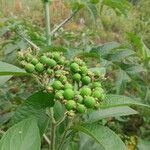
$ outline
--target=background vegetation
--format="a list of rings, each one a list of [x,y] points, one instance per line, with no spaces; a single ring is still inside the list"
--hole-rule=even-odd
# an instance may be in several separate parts
[[[95,1],[96,4],[86,2],[81,0],[77,1],[73,0],[53,0],[50,6],[51,30],[55,29],[55,27],[69,16],[73,10],[80,9],[73,17],[70,21],[52,35],[53,44],[50,48],[46,46],[44,12],[42,0],[36,0],[32,1],[28,0],[0,0],[0,60],[13,64],[18,65],[16,58],[16,52],[21,49],[26,49],[31,46],[27,40],[28,39],[44,50],[48,49],[52,50],[59,49],[65,53],[66,57],[71,57],[78,56],[84,59],[91,68],[98,69],[102,75],[104,80],[103,82],[105,89],[108,94],[112,94],[125,95],[135,99],[135,101],[150,105],[150,22],[150,0],[136,0],[124,1],[123,6],[120,2],[112,3],[107,3],[107,0],[103,3],[100,1]],[[123,139],[130,150],[134,150],[138,148],[140,150],[149,150],[150,144],[150,110],[133,107],[139,111],[139,114],[126,117],[112,117],[102,120],[104,124],[108,126],[116,132]],[[6,83],[4,84],[11,76],[0,77],[0,130],[0,137],[11,126],[9,122],[14,112],[20,104],[22,104],[27,97],[31,95],[32,91],[38,90],[38,86],[32,78],[26,77],[14,77]],[[89,139],[83,135],[80,136],[86,144]],[[88,148],[80,143],[80,148],[83,150]],[[90,140],[90,145],[96,148],[96,144]],[[43,150],[47,146],[43,139]]]

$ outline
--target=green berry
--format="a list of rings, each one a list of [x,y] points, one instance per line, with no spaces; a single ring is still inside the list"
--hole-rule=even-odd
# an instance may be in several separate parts
[[[83,85],[87,85],[91,82],[91,78],[88,76],[86,76],[82,78],[82,83]]]
[[[93,108],[95,106],[96,102],[94,98],[89,96],[88,96],[84,98],[84,102],[85,106],[89,108]]]
[[[56,77],[60,77],[62,74],[62,70],[57,70],[56,72],[55,70],[55,75]]]
[[[26,72],[31,73],[33,72],[35,68],[33,64],[29,64],[25,65],[25,68]]]
[[[99,82],[93,82],[92,84],[92,88],[101,87],[101,83]]]
[[[64,89],[72,89],[73,88],[72,84],[68,83],[67,82],[64,86]]]
[[[64,91],[63,95],[66,100],[69,100],[74,98],[74,91],[71,89],[68,89],[64,90]]]
[[[54,74],[53,73],[53,70],[49,68],[47,70],[47,74],[50,75]]]
[[[44,65],[41,63],[39,63],[35,65],[35,70],[40,73],[44,71]]]
[[[70,66],[70,70],[74,72],[78,72],[79,70],[79,65],[76,63],[72,63]]]
[[[57,61],[61,59],[60,54],[61,53],[56,52],[54,53],[53,54],[53,58]]]
[[[34,66],[35,65],[38,63],[38,59],[37,58],[33,58],[31,62]]]
[[[46,89],[48,93],[52,93],[53,91],[53,87],[51,85],[47,85],[46,88]]]
[[[55,95],[55,99],[59,100],[63,99],[63,92],[65,91],[62,90],[60,90],[56,92]]]
[[[63,75],[61,77],[60,75],[59,81],[61,81],[63,83],[67,82],[67,77]]]
[[[78,73],[77,73],[73,75],[73,80],[79,82],[81,79],[81,75]]]
[[[29,62],[32,61],[33,57],[31,54],[26,54],[25,59],[25,60]]]
[[[85,74],[85,76],[88,72],[88,68],[86,66],[82,66],[81,68],[80,66],[80,70],[81,74]]]
[[[70,101],[67,101],[66,105],[66,109],[69,110],[74,110],[72,109],[76,108],[76,102],[72,100],[68,100]]]
[[[77,104],[77,105],[76,109],[78,113],[82,114],[85,113],[86,109],[86,107],[82,104]]]
[[[100,93],[99,90],[94,90],[92,94],[93,97],[99,99],[101,99],[102,95],[101,91]]]
[[[58,64],[63,65],[65,64],[65,57],[62,57],[58,60]]]
[[[48,57],[46,56],[42,56],[40,57],[40,61],[42,64],[46,64]]]
[[[81,87],[80,93],[83,97],[86,96],[92,95],[91,94],[92,92],[90,88],[88,87],[83,87],[82,89]]]
[[[55,90],[59,90],[62,89],[63,86],[61,82],[59,81],[54,81],[54,82],[52,86]]]
[[[48,58],[46,63],[47,63],[48,66],[52,68],[56,66],[57,64],[55,60]]]
[[[75,100],[79,103],[83,103],[83,97],[82,96],[78,94],[79,95],[75,95]]]

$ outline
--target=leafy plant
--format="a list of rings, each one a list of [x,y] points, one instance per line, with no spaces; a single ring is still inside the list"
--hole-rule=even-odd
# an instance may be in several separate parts
[[[93,141],[96,143],[96,149],[107,150],[113,149],[120,150],[127,150],[127,144],[123,142],[123,138],[120,137],[118,133],[112,130],[107,119],[118,118],[124,116],[139,114],[134,108],[138,107],[140,112],[141,106],[145,112],[149,112],[148,110],[150,106],[144,103],[135,97],[131,97],[130,90],[132,86],[139,86],[142,81],[144,82],[144,88],[150,89],[149,87],[144,79],[149,65],[149,50],[144,44],[140,38],[130,33],[128,35],[133,43],[134,49],[133,51],[131,47],[114,42],[108,43],[101,45],[89,47],[83,50],[79,49],[69,50],[64,54],[60,51],[65,50],[61,47],[59,48],[52,45],[53,35],[57,31],[65,24],[81,9],[87,7],[95,18],[97,14],[95,10],[98,4],[110,7],[117,13],[121,13],[125,15],[129,5],[127,1],[123,0],[118,2],[110,0],[98,1],[100,0],[80,1],[71,1],[73,13],[52,31],[50,31],[49,8],[50,1],[46,0],[43,1],[45,8],[46,40],[40,32],[36,37],[40,37],[32,41],[34,33],[34,29],[27,33],[27,37],[21,33],[22,38],[33,48],[26,48],[18,52],[17,56],[19,64],[23,69],[5,62],[0,61],[0,84],[2,85],[14,76],[25,76],[34,78],[38,87],[37,91],[33,93],[11,114],[7,114],[6,119],[4,119],[4,123],[10,120],[9,124],[10,128],[5,133],[0,141],[0,149],[3,150],[30,149],[37,150],[41,148],[41,141],[47,142],[46,147],[48,149],[54,150],[69,149],[81,149],[81,147],[86,147],[81,140],[89,141]],[[100,62],[101,67],[90,64],[89,66],[88,62],[94,58],[94,63]],[[107,78],[112,71],[112,76],[115,75],[117,80],[114,79],[111,81]],[[142,147],[142,142],[141,140],[138,147]],[[82,59],[86,60],[88,59],[87,65]],[[92,139],[92,140],[84,136],[83,133]],[[28,26],[21,26],[22,30]],[[123,95],[126,91],[128,96]],[[29,35],[32,39],[27,39]],[[130,86],[126,85],[130,82]],[[16,32],[15,28],[12,30]],[[141,75],[142,72],[146,73]]]

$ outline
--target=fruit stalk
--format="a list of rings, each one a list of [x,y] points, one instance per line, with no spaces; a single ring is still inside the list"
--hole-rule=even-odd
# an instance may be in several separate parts
[[[63,134],[59,145],[57,150],[62,150],[64,142],[65,142],[65,140],[67,133],[71,126],[73,122],[74,118],[71,118],[69,121],[69,122],[66,128],[65,129]]]
[[[54,112],[53,108],[50,108],[51,120],[52,120],[51,133],[51,141],[50,150],[55,150],[55,142],[56,134],[55,136],[56,132],[56,122],[54,116]]]
[[[50,30],[50,12],[48,11],[50,11],[49,7],[49,3],[47,0],[45,3],[44,1],[45,11],[45,20],[46,28],[45,29],[47,42],[47,46],[51,45],[51,38],[50,33],[51,35]]]

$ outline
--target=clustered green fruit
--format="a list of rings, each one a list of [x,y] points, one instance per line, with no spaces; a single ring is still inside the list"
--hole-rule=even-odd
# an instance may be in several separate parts
[[[19,56],[18,60],[21,62],[25,69],[27,73],[33,74],[41,81],[43,86],[45,87],[45,91],[54,95],[55,100],[60,102],[65,105],[67,111],[71,113],[68,114],[81,114],[85,113],[88,109],[98,109],[103,99],[105,99],[105,93],[102,87],[98,73],[95,73],[89,70],[85,63],[81,59],[77,58],[77,57],[70,61],[65,59],[65,57],[61,54],[63,53],[55,52],[47,52],[40,55],[33,56],[32,52],[23,54],[20,51],[18,56]],[[21,57],[25,55],[25,58]]]

